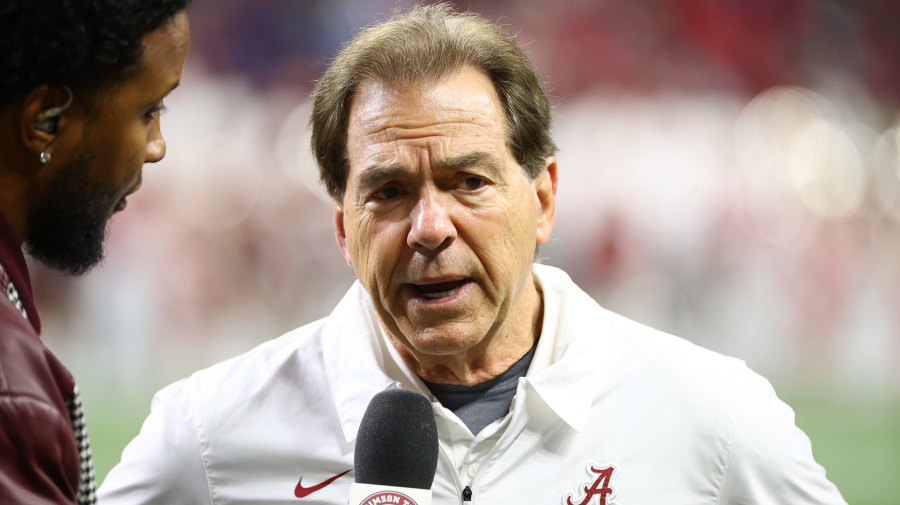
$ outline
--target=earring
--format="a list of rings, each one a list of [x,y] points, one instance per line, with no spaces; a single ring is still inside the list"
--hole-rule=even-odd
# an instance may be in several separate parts
[[[52,155],[45,151],[40,153],[40,161],[43,165],[47,163],[52,159]]]

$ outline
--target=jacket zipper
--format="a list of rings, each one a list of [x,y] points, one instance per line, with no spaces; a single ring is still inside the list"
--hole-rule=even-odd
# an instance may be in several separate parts
[[[514,423],[518,421],[518,417],[523,414],[517,413],[513,408],[513,414],[503,434],[500,438],[488,452],[484,459],[485,464],[480,467],[473,478],[471,485],[474,485],[477,480],[480,484],[480,480],[484,473],[491,465],[492,459],[499,449],[500,442],[504,441],[504,438],[511,437],[509,430],[512,428]],[[473,494],[470,486],[466,486],[462,493],[463,503],[471,502]],[[519,392],[518,390],[514,401],[519,401]],[[455,479],[458,479],[456,472],[453,472]],[[520,378],[520,384],[525,378]],[[519,432],[523,431],[520,428]]]

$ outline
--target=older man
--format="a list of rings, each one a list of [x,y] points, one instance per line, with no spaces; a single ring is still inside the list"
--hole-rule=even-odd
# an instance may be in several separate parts
[[[0,301],[0,504],[43,504],[96,503],[90,450],[79,398],[72,376],[39,340],[40,320],[35,306],[22,246],[36,259],[70,274],[83,274],[102,259],[106,223],[114,213],[125,208],[126,197],[140,187],[142,165],[161,160],[166,152],[159,120],[163,99],[179,82],[189,42],[189,30],[185,10],[189,0],[96,0],[92,2],[48,0],[4,0],[0,6],[0,287],[6,294]]]
[[[237,358],[201,372],[160,392],[141,433],[129,446],[100,491],[108,503],[346,503],[358,427],[366,405],[376,393],[397,384],[431,398],[440,438],[440,456],[433,489],[435,504],[655,504],[659,503],[780,504],[844,503],[812,457],[807,437],[794,426],[791,410],[777,399],[768,383],[738,362],[604,311],[560,270],[533,264],[537,245],[548,241],[555,219],[558,168],[549,131],[550,108],[533,66],[508,34],[478,16],[454,13],[448,6],[419,7],[363,31],[342,51],[315,88],[312,142],[323,180],[334,201],[334,224],[340,249],[359,279],[328,318],[312,323]]]

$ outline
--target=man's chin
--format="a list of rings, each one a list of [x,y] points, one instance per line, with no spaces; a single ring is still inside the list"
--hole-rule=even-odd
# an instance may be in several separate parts
[[[476,346],[483,340],[484,335],[474,331],[470,323],[465,324],[461,323],[457,324],[448,323],[440,326],[416,331],[404,332],[404,337],[410,347],[418,353],[433,356],[450,356],[463,353]]]
[[[34,259],[47,266],[68,275],[80,276],[102,263],[105,252],[106,223],[94,227],[78,226],[70,222],[68,226],[49,226],[29,234],[25,242],[25,250]]]
[[[87,254],[83,251],[73,254],[72,252],[62,253],[55,252],[50,254],[44,253],[36,253],[33,248],[26,248],[26,250],[32,258],[50,268],[58,271],[66,275],[75,276],[80,276],[85,274],[102,263],[104,258],[104,252],[102,247],[98,253],[91,252]]]

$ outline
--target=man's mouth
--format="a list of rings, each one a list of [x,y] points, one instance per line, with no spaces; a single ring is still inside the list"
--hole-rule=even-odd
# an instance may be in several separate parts
[[[467,278],[455,281],[443,282],[428,284],[413,284],[413,286],[420,295],[426,299],[433,300],[448,297],[454,295],[469,281]]]
[[[142,172],[138,174],[137,181],[131,189],[119,200],[114,208],[114,212],[119,212],[125,209],[127,205],[127,197],[133,194],[141,187],[142,183]]]

